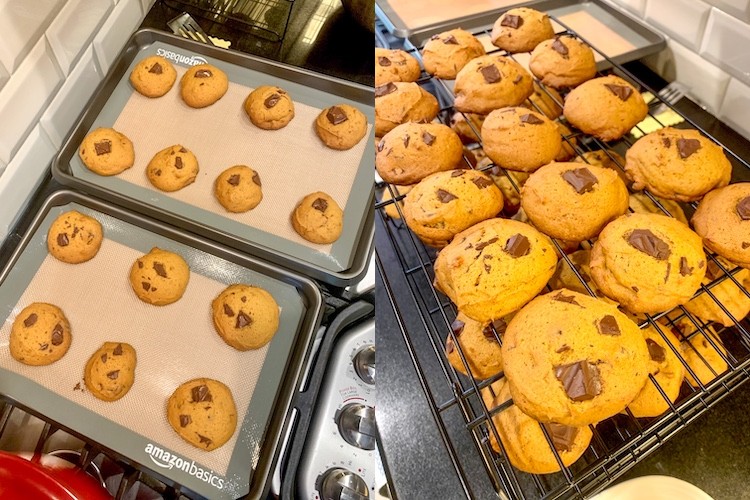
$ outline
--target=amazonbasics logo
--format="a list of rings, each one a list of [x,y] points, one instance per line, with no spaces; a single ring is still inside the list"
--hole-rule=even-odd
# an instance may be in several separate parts
[[[206,470],[196,465],[194,461],[188,461],[150,443],[145,446],[145,451],[149,456],[154,464],[162,468],[169,469],[175,468],[187,473],[204,482],[208,483],[218,489],[222,489],[224,485],[224,480],[209,470]]]
[[[163,57],[168,60],[174,61],[176,63],[188,66],[194,66],[200,64],[206,64],[207,60],[201,56],[193,55],[188,56],[188,55],[181,54],[161,48],[157,49],[157,55]]]

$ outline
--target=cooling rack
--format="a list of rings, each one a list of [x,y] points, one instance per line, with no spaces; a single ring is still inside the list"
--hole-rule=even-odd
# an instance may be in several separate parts
[[[704,366],[710,373],[710,381],[702,382],[680,352],[672,349],[696,382],[693,386],[684,380],[677,400],[672,404],[652,375],[651,380],[668,403],[670,409],[660,417],[636,418],[628,410],[591,427],[593,437],[589,447],[580,459],[569,467],[564,466],[545,428],[541,428],[561,469],[559,473],[542,475],[524,473],[512,466],[505,451],[495,452],[490,445],[490,436],[501,442],[491,418],[510,407],[511,401],[495,407],[483,403],[482,391],[491,391],[490,385],[503,377],[502,373],[481,382],[459,374],[447,361],[444,350],[446,338],[451,339],[467,372],[471,370],[451,327],[457,312],[455,306],[432,286],[436,250],[424,245],[403,223],[400,202],[406,196],[392,185],[380,183],[375,206],[378,228],[392,248],[398,269],[389,261],[387,270],[379,252],[376,261],[381,279],[421,387],[454,471],[467,497],[475,498],[476,471],[467,471],[458,451],[461,446],[452,413],[458,411],[485,468],[487,479],[499,494],[512,498],[581,498],[597,492],[651,453],[748,379],[750,362],[750,321],[732,318],[731,327],[703,321],[682,306],[658,315],[645,316],[639,325],[644,328],[650,325],[666,340],[668,335],[676,335],[697,360],[692,366]],[[678,127],[695,129],[724,148],[733,166],[733,182],[750,179],[750,164],[679,110],[658,98],[657,92],[555,18],[565,34],[579,38],[600,55],[607,69],[597,75],[613,73],[629,81],[642,91],[649,91],[655,96],[648,113],[660,126],[664,126],[652,111],[662,103],[680,115],[685,122]],[[729,279],[750,299],[750,292],[736,276],[742,270],[720,261],[714,253],[705,250],[715,278],[697,291],[696,296],[705,295],[725,313],[730,312],[713,291],[722,283]],[[588,151],[603,150],[618,168],[623,169],[622,161],[610,151],[625,151],[635,139],[629,135],[617,141],[607,143],[575,131],[562,138],[579,155]],[[447,124],[454,112],[451,83],[423,74],[417,83],[435,95],[440,103],[439,121]],[[520,188],[514,177],[493,163],[475,162],[466,154],[465,166],[504,176],[516,192]],[[594,294],[558,241],[553,241],[566,264],[589,293]],[[408,328],[401,309],[406,302],[419,312],[418,329]],[[718,369],[695,348],[699,341],[727,365]],[[667,215],[672,215],[658,198],[644,192],[653,204]],[[697,203],[682,204],[688,219],[696,207]],[[405,48],[420,60],[419,48],[407,43]],[[482,150],[481,140],[467,147],[471,151]],[[477,37],[490,35],[488,29],[473,32]],[[544,92],[562,108],[562,104],[540,84]],[[492,327],[495,338],[501,344],[503,335]],[[480,138],[479,130],[467,119],[475,135]],[[390,216],[385,212],[395,210],[399,217]],[[533,102],[527,101],[531,107],[543,113]],[[380,32],[379,44],[387,41]],[[515,59],[514,55],[493,51]],[[406,282],[402,288],[396,280]]]

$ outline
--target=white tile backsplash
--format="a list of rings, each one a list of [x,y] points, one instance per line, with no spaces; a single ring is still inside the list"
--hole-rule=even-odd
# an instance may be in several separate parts
[[[731,16],[716,8],[712,8],[700,52],[703,56],[745,83],[750,85],[750,35],[750,25]]]
[[[112,0],[69,0],[47,30],[46,35],[63,72],[67,75],[84,49],[88,47],[114,5]]]
[[[750,23],[750,0],[705,0],[709,3],[719,8],[729,14]]]
[[[36,44],[39,38],[64,3],[64,0],[0,0],[0,36],[2,40],[0,44],[0,62],[10,74],[14,72],[24,58]]]
[[[646,5],[646,0],[605,0],[612,4],[620,6],[640,16],[642,16],[644,13]]]
[[[700,0],[650,0],[647,4],[645,12],[645,18],[647,22],[657,27],[687,46],[697,51],[699,49],[702,36],[711,7],[710,5]]]
[[[733,77],[727,88],[719,113],[718,117],[747,138],[750,138],[750,86],[746,85]]]
[[[142,16],[142,8],[140,0],[120,0],[117,4],[94,39],[93,44],[98,63],[103,72],[107,72],[124,45],[141,22]]]
[[[0,90],[2,89],[7,82],[9,80],[10,76],[8,72],[0,62]]]

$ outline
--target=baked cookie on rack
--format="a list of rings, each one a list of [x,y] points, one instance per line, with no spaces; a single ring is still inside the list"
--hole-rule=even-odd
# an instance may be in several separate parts
[[[638,191],[645,189],[662,198],[685,202],[697,201],[710,191],[727,185],[731,178],[732,166],[721,148],[695,130],[686,130],[667,127],[648,134],[637,141],[627,150],[625,169],[627,176],[633,180],[633,189]]]
[[[533,49],[529,63],[529,69],[543,84],[555,88],[575,87],[592,78],[596,75],[596,63],[592,49],[586,44],[574,37],[566,35],[544,40]]]
[[[430,122],[436,117],[439,110],[437,99],[430,93],[414,82],[391,82],[375,88],[375,135],[380,138],[398,125],[408,122]]]
[[[422,59],[426,72],[438,78],[451,80],[455,79],[459,71],[471,60],[485,54],[485,49],[481,42],[470,33],[464,30],[457,28],[434,35],[427,41],[422,50]]]
[[[162,191],[169,192],[173,192],[181,189],[193,183],[198,175],[199,169],[198,161],[194,154],[183,146],[178,144],[166,148],[156,153],[147,166],[146,170],[147,178],[153,186]]]
[[[322,192],[314,192],[304,197],[294,209],[291,216],[291,222],[295,231],[304,239],[317,244],[331,244],[339,238],[343,229],[343,211],[331,196]]]
[[[395,198],[391,193],[392,189],[397,199],[400,195],[404,197],[410,192],[414,185],[401,186],[395,185],[391,185],[389,190],[387,186],[383,191],[381,202],[386,202]],[[403,212],[403,197],[401,200],[385,205],[384,210],[386,214],[389,217],[393,219],[401,219],[400,211],[396,208],[397,203]]]
[[[206,451],[211,451],[225,444],[234,433],[237,423],[237,410],[231,391],[226,385],[219,381],[207,378],[198,378],[186,382],[176,388],[170,397],[167,404],[167,418],[172,428],[179,436],[192,445]]]
[[[126,343],[118,342],[105,342],[89,359],[84,370],[84,381],[86,386],[95,397],[104,401],[115,401],[124,397],[134,384],[137,361],[136,352],[132,346]]]
[[[177,74],[172,64],[166,59],[160,56],[155,55],[146,58],[137,63],[129,76],[129,80],[136,91],[147,97],[154,98],[163,96],[171,89],[176,79]]]
[[[175,302],[182,297],[188,285],[190,274],[189,266],[179,254],[154,247],[146,254],[136,259],[131,268],[129,280],[132,288],[138,298],[147,303],[160,306],[167,305]]]
[[[576,156],[578,147],[578,137],[580,134],[573,132],[566,124],[559,120],[554,122],[557,127],[558,132],[561,137],[561,147],[555,159],[558,162],[568,162]]]
[[[181,89],[181,96],[184,102],[189,106],[195,108],[203,108],[213,104],[224,96],[228,89],[228,77],[222,70],[210,64],[200,64],[190,68],[184,73],[180,83]]]
[[[241,284],[235,284],[229,286],[212,301],[212,318],[216,331],[227,344],[238,350],[243,351],[260,348],[269,343],[279,328],[279,307],[271,294],[262,288]]]
[[[585,151],[571,160],[580,163],[599,166],[611,169],[615,171],[629,189],[632,182],[624,173],[625,159],[619,154],[612,149],[605,150],[601,150]]]
[[[704,244],[710,249],[729,260],[743,267],[750,269],[750,182],[743,182],[734,184],[709,192],[700,203],[692,218],[692,223],[695,230],[703,239]]]
[[[455,100],[454,106],[458,111],[482,114],[487,114],[496,109],[511,106],[519,106],[533,93],[532,77],[520,64],[513,60],[498,54],[491,54],[478,57],[470,61],[457,75],[454,86]]]
[[[750,291],[750,269],[742,269],[732,274],[735,265],[719,257],[722,266],[730,272],[734,279],[726,277],[721,282],[710,287],[710,292],[715,298],[704,292],[691,300],[684,306],[690,313],[706,322],[716,322],[728,327],[733,326],[735,321],[742,321],[750,312],[750,298],[737,284]],[[712,282],[724,277],[725,273],[714,261],[709,259],[703,285],[707,286]]]
[[[563,98],[553,87],[543,87],[534,79],[533,86],[533,92],[526,102],[522,103],[522,106],[544,114],[549,120],[554,120],[561,116],[562,112]]]
[[[709,325],[701,326],[701,332],[689,318],[682,318],[676,322],[675,333],[681,335],[682,355],[690,370],[686,369],[685,378],[691,386],[698,388],[701,387],[693,374],[697,377],[701,384],[706,385],[728,370],[727,357],[727,351],[713,327]]]
[[[664,210],[668,211],[670,216],[678,220],[688,226],[689,224],[682,208],[678,203],[672,200],[668,200],[654,196],[655,200],[661,205],[661,209],[645,192],[638,192],[629,194],[629,206],[632,211],[636,213],[650,213],[662,215],[666,215]]]
[[[258,172],[247,166],[243,165],[235,165],[221,172],[214,182],[214,194],[217,200],[227,211],[235,213],[240,213],[248,211],[256,207],[263,199],[261,179]]]
[[[418,61],[407,52],[399,49],[393,50],[375,47],[375,86],[377,87],[392,82],[414,82],[420,78],[421,70]]]
[[[507,11],[495,21],[491,34],[491,42],[496,46],[511,53],[532,51],[540,42],[554,37],[554,31],[548,15],[530,8],[515,8]]]
[[[463,144],[472,144],[480,141],[481,128],[483,123],[487,116],[473,113],[464,113],[457,111],[450,118],[449,125],[458,135]]]
[[[27,306],[18,313],[12,325],[8,343],[11,356],[23,364],[35,366],[48,365],[61,359],[68,351],[72,340],[70,323],[61,309],[54,305],[46,303],[36,302]]]
[[[457,316],[451,325],[452,332],[458,343],[458,348],[449,334],[446,339],[445,350],[447,359],[456,370],[461,373],[479,380],[487,379],[500,373],[503,369],[500,343],[510,317],[501,318],[485,323],[475,321],[459,311]],[[461,360],[462,353],[466,363]],[[466,364],[470,370],[467,373]]]
[[[365,116],[361,111],[354,107],[346,104],[339,104],[324,109],[317,117],[315,123],[315,129],[318,136],[327,147],[337,150],[346,150],[350,149],[360,142],[367,132],[367,120]]]
[[[79,155],[84,165],[93,172],[103,176],[109,176],[116,175],[133,166],[135,158],[133,144],[125,135],[111,128],[97,128],[88,134],[84,139],[79,149]]]
[[[51,224],[47,234],[47,245],[49,253],[57,259],[63,262],[74,264],[85,262],[93,258],[98,252],[103,240],[103,232],[101,224],[94,218],[73,210],[61,214]]]
[[[251,122],[256,126],[265,130],[277,130],[282,128],[289,124],[295,115],[294,104],[290,96],[285,90],[275,86],[259,86],[252,91],[247,97],[243,103],[243,107]]]

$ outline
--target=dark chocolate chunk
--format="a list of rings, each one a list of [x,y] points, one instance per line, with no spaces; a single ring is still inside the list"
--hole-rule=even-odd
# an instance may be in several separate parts
[[[682,276],[687,276],[692,275],[693,267],[688,267],[688,262],[686,257],[681,257],[680,260],[680,269],[679,271]]]
[[[55,346],[59,345],[63,343],[63,328],[61,324],[57,323],[53,329],[51,337],[51,343]]]
[[[390,82],[386,84],[376,88],[374,94],[376,98],[384,96],[394,92],[399,89],[394,83]]]
[[[229,177],[227,181],[230,185],[235,186],[239,185],[240,181],[240,175],[238,174],[234,174]]]
[[[391,63],[390,59],[384,56],[380,56],[378,60],[379,64],[384,67],[387,67],[391,65]]]
[[[191,417],[188,415],[180,415],[179,418],[180,422],[180,426],[183,428],[190,424],[192,421]]]
[[[616,318],[612,315],[605,315],[599,322],[597,326],[600,334],[606,335],[617,336],[621,334],[619,326],[617,323]]]
[[[430,40],[435,40],[439,39],[439,35],[437,34],[430,36]]]
[[[556,349],[555,353],[562,353],[571,350],[570,346],[569,346],[566,344]]]
[[[404,136],[403,139],[404,148],[408,148],[408,146],[410,142],[410,137],[408,134]]]
[[[660,239],[648,229],[634,229],[627,238],[629,244],[638,250],[658,260],[667,260],[671,253],[671,249],[667,243]]]
[[[344,110],[337,106],[333,106],[328,109],[326,116],[329,122],[334,125],[338,125],[348,120],[348,118]]]
[[[434,144],[436,137],[431,134],[427,132],[423,132],[422,137],[423,142],[427,145],[432,146]]]
[[[491,265],[490,265],[485,262],[483,265],[485,272],[487,272],[487,273],[491,272]]]
[[[165,268],[163,264],[159,262],[154,262],[153,264],[153,268],[155,271],[160,277],[167,278],[167,274]]]
[[[149,70],[149,73],[156,74],[161,74],[163,73],[163,69],[160,63],[156,61]]]
[[[739,201],[736,206],[736,211],[740,218],[744,221],[750,220],[750,196],[747,196]]]
[[[597,177],[586,167],[566,171],[562,175],[563,179],[571,186],[575,189],[578,194],[581,194],[592,191],[594,187],[598,182]]]
[[[451,338],[448,338],[446,342],[446,352],[447,354],[451,354],[455,349],[454,343],[453,342]]]
[[[529,113],[527,114],[521,115],[520,119],[521,123],[526,123],[534,125],[541,124],[545,123],[544,122],[543,120],[533,114]]]
[[[149,291],[151,287],[150,283],[145,281],[143,282],[142,283],[142,287],[145,291]]]
[[[199,442],[202,444],[206,444],[206,446],[210,446],[212,444],[212,440],[209,438],[199,434],[197,434],[199,438]]]
[[[593,364],[585,360],[554,367],[556,378],[561,382],[566,393],[571,400],[579,402],[592,399],[601,393],[602,386],[598,368]]]
[[[139,270],[140,269],[144,268],[143,267],[143,262],[139,260],[137,262]]]
[[[529,254],[530,250],[530,243],[527,237],[519,233],[512,236],[507,240],[503,251],[515,259]]]
[[[207,78],[213,76],[212,72],[210,70],[206,69],[202,69],[197,71],[196,71],[194,75],[195,78]]]
[[[223,306],[223,310],[226,315],[230,317],[232,317],[234,316],[234,312],[228,304],[224,304]]]
[[[252,178],[253,183],[260,187],[262,186],[261,181],[257,172],[254,172]]]
[[[123,351],[122,344],[118,344],[115,348],[112,353],[115,356],[119,356],[123,354]]]
[[[317,198],[312,204],[312,208],[321,212],[325,212],[328,208],[328,204],[326,200],[321,198]]]
[[[243,312],[241,311],[237,314],[237,318],[235,326],[237,328],[243,328],[251,324],[252,323],[252,319]]]
[[[191,389],[191,396],[192,402],[212,402],[212,396],[209,389],[206,385],[200,385]]]
[[[481,68],[480,70],[486,83],[491,84],[501,81],[502,76],[498,69],[493,65],[489,65],[491,66],[486,66]]]
[[[272,93],[271,95],[267,97],[264,101],[264,106],[266,109],[270,109],[277,105],[281,98],[281,96],[280,95],[276,93]]]
[[[750,247],[750,242],[742,242],[741,247],[742,245],[742,249],[748,249],[746,248]]]
[[[242,296],[240,300],[242,301],[240,302],[246,303],[247,299],[247,297],[246,296]]]
[[[576,301],[574,296],[573,295],[567,296],[561,291],[560,290],[553,298],[552,296],[553,300],[580,306],[580,304]]]
[[[112,380],[116,380],[118,378],[119,374],[119,370],[115,370],[107,373],[107,377]]]
[[[503,319],[499,318],[500,319],[493,320],[491,323],[484,327],[482,332],[484,337],[489,340],[494,341],[498,341],[498,337],[501,338],[507,327],[507,325]],[[495,332],[498,332],[496,337]]]
[[[671,139],[667,137],[663,137],[665,138],[662,138],[662,142],[665,148],[670,148],[671,146]]]
[[[724,273],[717,263],[710,259],[707,264],[706,275],[709,279],[713,280],[718,278],[724,275]]]
[[[162,172],[161,169],[159,169],[155,171],[155,175],[158,176],[160,176]]]
[[[186,153],[188,151],[183,147],[181,146],[179,150],[178,151],[182,153]]]
[[[552,44],[551,43],[551,48],[567,59],[568,57],[569,52],[567,46],[566,46],[561,42],[559,38],[556,38]]]
[[[633,92],[633,89],[629,87],[621,85],[609,84],[604,85],[617,97],[622,101],[626,101],[630,96]]]
[[[667,264],[665,276],[664,281],[665,285],[667,283],[669,276],[671,272],[671,263],[668,262]]]
[[[666,360],[665,352],[664,348],[652,339],[646,339],[647,344],[650,358],[654,361],[661,363]]]
[[[99,156],[110,153],[112,150],[112,144],[110,140],[104,140],[94,144],[95,151],[97,156]]]
[[[700,141],[696,139],[685,139],[681,138],[677,140],[677,147],[679,155],[681,159],[686,159],[696,152],[701,146]]]
[[[519,74],[514,78],[515,79],[511,82],[515,85],[517,85],[523,78],[521,74]]]
[[[69,240],[67,234],[65,233],[59,233],[57,236],[56,241],[57,239],[57,244],[62,247],[66,246],[69,244]]]
[[[175,159],[175,168],[180,169],[184,168],[183,167],[183,162],[181,157],[179,156],[178,155]]]
[[[451,177],[453,178],[463,176],[465,172],[465,170],[456,170],[451,173]]]
[[[455,196],[449,192],[442,189],[438,189],[436,195],[437,193],[438,200],[442,203],[448,203],[453,200],[457,199],[459,198]]]
[[[448,35],[446,38],[442,39],[443,44],[459,45],[459,43],[456,38],[452,35]]]
[[[83,391],[83,388],[82,390],[81,385],[79,381],[74,387],[73,390],[76,391],[74,390],[79,390]]]
[[[490,186],[494,185],[494,183],[490,180],[484,177],[477,177],[471,180],[479,189],[484,189]]]
[[[553,446],[558,452],[571,451],[573,448],[578,431],[577,427],[573,427],[555,423],[543,423],[544,426],[547,431]]]
[[[465,323],[459,319],[455,319],[452,323],[451,325],[451,329],[455,336],[459,336],[462,332],[465,325]]]
[[[102,363],[106,363],[107,359],[108,358],[106,353],[103,353],[100,357]]]
[[[49,344],[47,343],[41,343],[39,349],[41,351],[47,350],[49,348]]]
[[[640,292],[639,291],[639,288],[636,286],[631,286],[631,289],[636,293]]]
[[[494,237],[489,240],[485,242],[480,242],[476,244],[475,248],[476,250],[481,252],[485,247],[498,241],[498,237]]]
[[[509,27],[515,29],[516,29],[523,25],[524,21],[520,16],[515,15],[507,14],[502,20],[500,24],[505,27]]]

